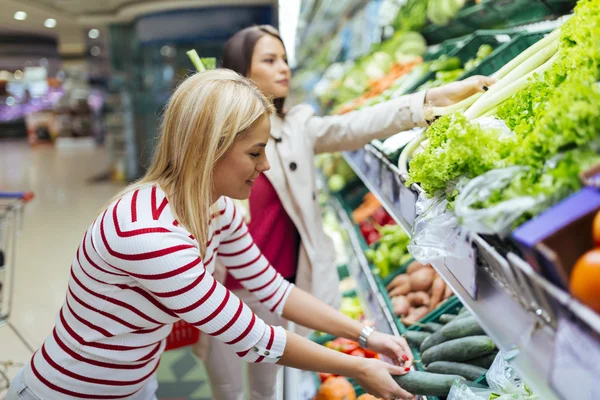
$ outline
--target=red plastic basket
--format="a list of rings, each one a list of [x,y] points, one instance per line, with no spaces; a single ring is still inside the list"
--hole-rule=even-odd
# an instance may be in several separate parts
[[[165,350],[166,351],[188,346],[197,343],[200,336],[200,331],[196,328],[188,323],[182,320],[180,320],[173,325],[172,331],[167,338],[167,342]]]

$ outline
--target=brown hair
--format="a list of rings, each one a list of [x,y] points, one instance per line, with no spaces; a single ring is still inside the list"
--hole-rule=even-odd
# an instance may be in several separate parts
[[[250,72],[252,62],[252,58],[256,44],[261,37],[268,35],[280,40],[283,46],[284,44],[277,29],[269,25],[260,25],[246,28],[239,31],[225,43],[222,64],[222,68],[230,69],[246,77]],[[285,98],[272,99],[277,113],[278,114],[284,116],[283,106],[284,107]]]

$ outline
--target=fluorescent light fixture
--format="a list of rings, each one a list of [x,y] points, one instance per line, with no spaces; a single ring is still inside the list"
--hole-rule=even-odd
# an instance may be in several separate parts
[[[45,27],[49,28],[53,28],[57,25],[57,21],[53,18],[49,18],[45,20],[44,25]]]
[[[97,39],[100,35],[100,34],[99,30],[94,28],[95,29],[90,29],[88,33],[88,37],[92,39]]]
[[[23,11],[17,11],[16,13],[15,11],[14,18],[15,20],[19,20],[21,21],[26,19],[27,17],[27,13]]]

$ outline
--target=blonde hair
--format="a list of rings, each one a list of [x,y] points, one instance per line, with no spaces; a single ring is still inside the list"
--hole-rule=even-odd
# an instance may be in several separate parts
[[[119,196],[148,184],[157,184],[165,191],[171,208],[179,223],[194,235],[199,244],[202,257],[205,253],[210,219],[213,185],[213,170],[217,161],[228,151],[236,139],[264,117],[270,116],[274,111],[272,103],[246,78],[230,70],[218,69],[194,74],[181,83],[169,100],[162,120],[161,131],[152,164],[142,179],[126,188]]]

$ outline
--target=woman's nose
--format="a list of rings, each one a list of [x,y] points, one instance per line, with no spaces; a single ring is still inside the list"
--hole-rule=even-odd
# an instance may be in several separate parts
[[[257,168],[259,172],[264,172],[270,170],[270,165],[268,159],[265,157],[264,161],[260,164],[259,163],[259,167]]]

